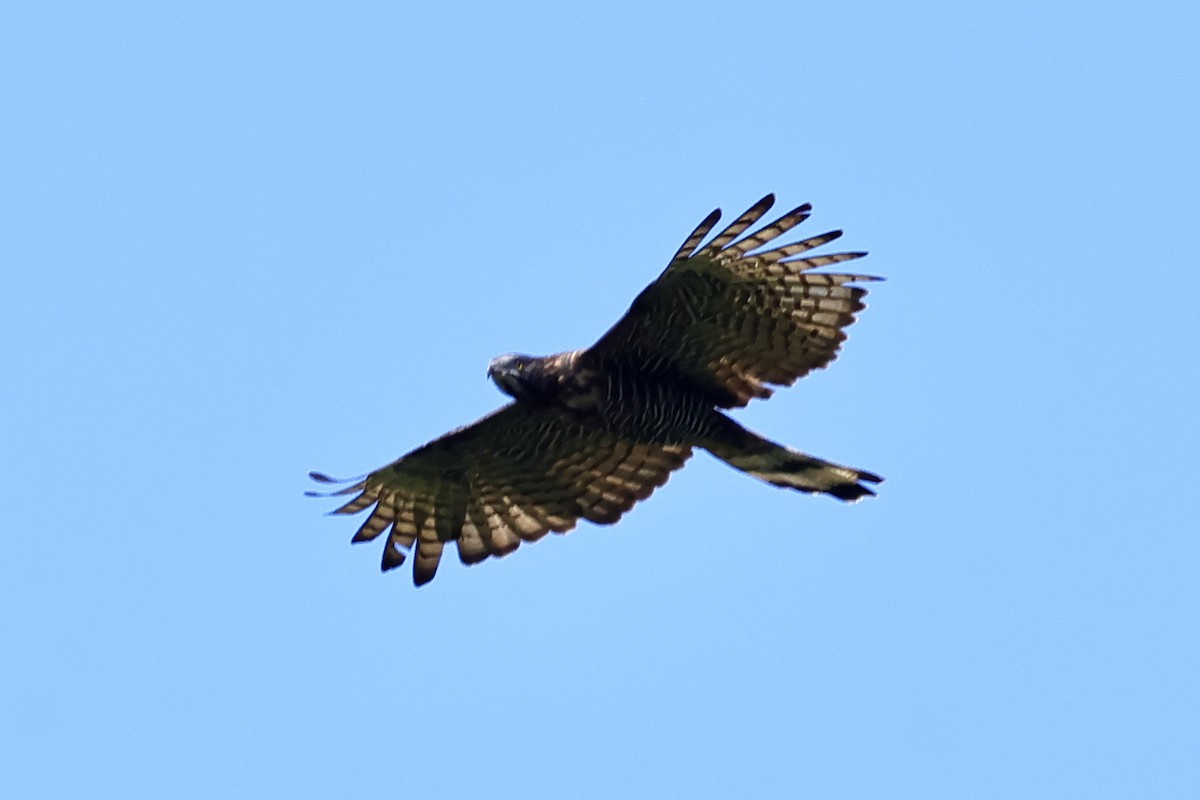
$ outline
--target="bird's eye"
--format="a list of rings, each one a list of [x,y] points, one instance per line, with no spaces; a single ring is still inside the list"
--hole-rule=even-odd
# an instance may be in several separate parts
[[[524,371],[526,366],[525,363],[518,363],[517,368],[518,372],[522,372]]]

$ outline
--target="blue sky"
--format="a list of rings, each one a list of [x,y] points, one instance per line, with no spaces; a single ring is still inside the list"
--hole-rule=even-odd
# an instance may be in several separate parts
[[[0,793],[7,797],[798,797],[1183,797],[1200,785],[1196,365],[1199,12],[1195,3],[688,3],[651,5],[469,4],[9,4],[0,21],[0,263],[4,557],[0,561]],[[763,487],[702,454],[614,529],[588,526],[470,570],[450,561],[427,588],[378,571],[378,546],[349,546],[354,521],[321,516],[331,504],[302,497],[308,469],[358,475],[502,403],[484,369],[502,351],[551,352],[594,342],[713,206],[736,214],[766,192],[816,208],[803,233],[844,227],[846,248],[872,251],[863,268],[883,276],[838,363],[736,416],[749,427],[820,456],[885,474],[879,497],[854,506]]]

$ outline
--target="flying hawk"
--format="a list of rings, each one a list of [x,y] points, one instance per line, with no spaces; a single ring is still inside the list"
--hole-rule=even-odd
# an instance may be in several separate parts
[[[838,230],[769,249],[762,249],[809,216],[812,206],[805,204],[739,240],[774,204],[774,195],[767,195],[702,247],[702,243],[721,217],[716,209],[689,235],[662,274],[635,299],[627,313],[591,347],[543,357],[509,354],[491,360],[487,374],[513,401],[481,419],[422,446],[343,489],[308,495],[356,495],[332,514],[353,514],[375,506],[352,540],[368,542],[387,532],[381,569],[391,571],[412,555],[414,584],[423,585],[433,579],[447,542],[456,542],[459,559],[469,565],[513,552],[520,544],[571,530],[580,518],[608,526],[666,482],[699,446],[737,470],[777,486],[853,501],[875,493],[864,484],[883,480],[873,473],[824,461],[753,434],[718,409],[739,407],[832,362],[867,292],[851,283],[881,280],[875,276],[811,271],[865,256],[865,251],[806,255],[841,236]],[[315,471],[311,478],[325,484],[342,482]]]

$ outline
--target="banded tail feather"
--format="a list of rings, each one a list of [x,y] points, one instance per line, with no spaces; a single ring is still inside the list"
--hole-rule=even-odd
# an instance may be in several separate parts
[[[722,414],[714,411],[714,416],[720,420],[714,433],[703,441],[702,446],[717,458],[736,469],[777,487],[794,489],[806,493],[824,493],[845,501],[856,501],[866,496],[872,496],[876,493],[863,483],[881,483],[883,478],[871,472],[828,462],[761,437]]]

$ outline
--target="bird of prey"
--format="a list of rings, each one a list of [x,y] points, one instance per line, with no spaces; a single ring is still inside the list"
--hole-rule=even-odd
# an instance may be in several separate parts
[[[309,495],[355,495],[335,514],[353,514],[374,507],[352,540],[366,543],[386,533],[381,567],[385,573],[412,557],[414,583],[419,586],[433,579],[446,545],[455,542],[460,560],[468,565],[508,554],[550,532],[566,533],[581,519],[609,525],[659,487],[700,447],[735,469],[773,485],[852,501],[875,493],[866,484],[883,480],[873,473],[824,461],[750,432],[721,411],[772,395],[771,385],[789,385],[812,370],[826,366],[835,358],[867,290],[853,284],[881,279],[873,276],[813,270],[861,258],[866,252],[808,253],[842,236],[837,230],[781,246],[766,247],[810,215],[811,205],[801,205],[749,235],[744,235],[775,203],[769,194],[702,246],[721,216],[716,209],[688,236],[660,276],[636,297],[627,313],[591,347],[543,357],[509,354],[491,360],[487,374],[513,401],[481,419],[430,442],[341,489]],[[342,482],[315,471],[311,478],[325,484]]]

